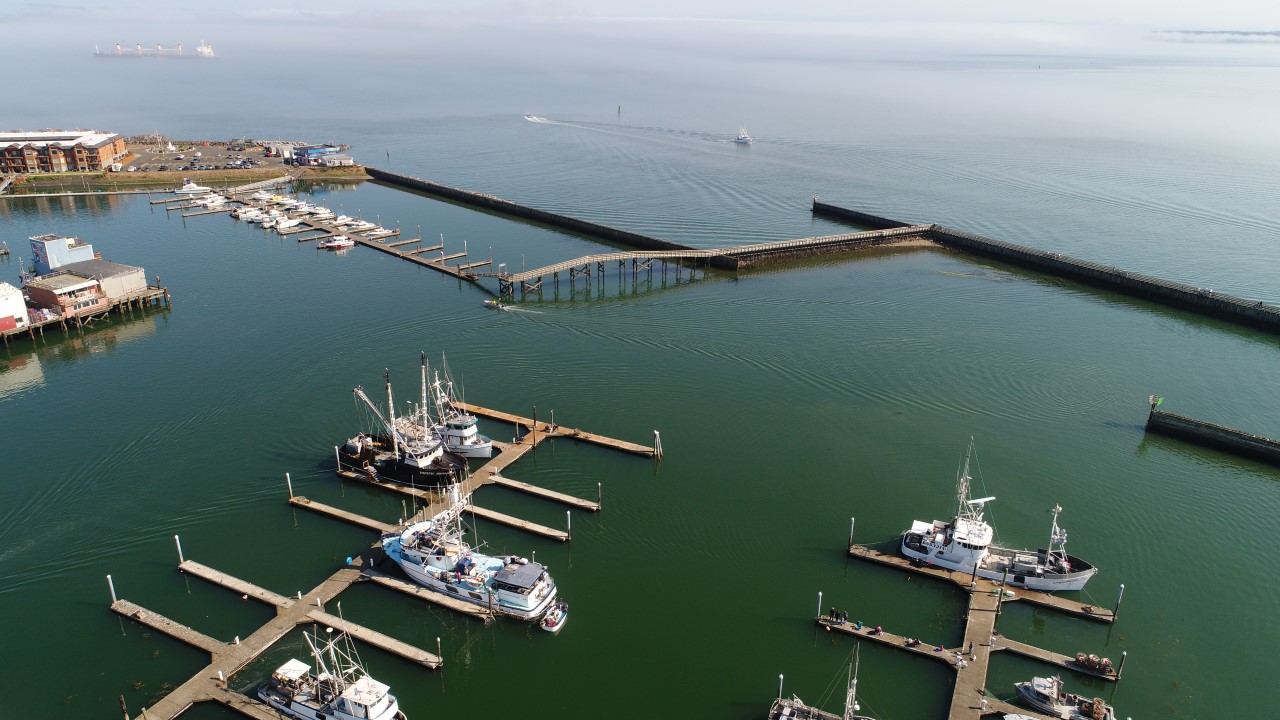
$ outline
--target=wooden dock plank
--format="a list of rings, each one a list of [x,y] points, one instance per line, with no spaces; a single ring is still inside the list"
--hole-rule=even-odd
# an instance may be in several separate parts
[[[547,434],[559,437],[567,437],[636,454],[650,456],[654,455],[654,448],[638,444],[606,437],[601,435],[559,425],[553,426],[542,422],[534,431],[539,436]],[[467,403],[459,403],[458,408],[466,412],[492,419],[500,420],[530,428],[535,427],[532,419]]]
[[[227,650],[228,644],[213,638],[164,616],[141,607],[127,600],[117,600],[111,604],[111,610],[129,619],[170,636],[187,644],[207,652],[215,658]]]
[[[959,653],[967,653],[958,656],[966,659],[956,665],[957,676],[948,718],[952,720],[978,720],[982,715],[982,702],[987,696],[985,685],[989,664],[992,637],[994,633],[999,597],[995,593],[975,591],[969,594],[965,633]]]
[[[395,531],[398,526],[393,523],[389,523],[370,518],[309,499],[303,496],[295,496],[289,499],[289,503],[296,507],[300,507],[380,533],[391,532]]]
[[[262,702],[231,690],[220,684],[212,683],[208,689],[208,700],[216,703],[254,720],[281,720],[286,717],[278,713]]]
[[[470,504],[465,508],[475,516],[503,524],[563,542],[568,540],[570,536],[567,532],[521,519],[516,517]]]
[[[473,268],[492,264],[492,259],[488,260],[484,260],[465,264],[460,264],[456,266],[459,270],[469,270]]]
[[[439,668],[442,664],[441,658],[424,650],[371,629],[317,609],[313,609],[307,613],[307,618],[342,631],[361,641],[431,669]]]
[[[287,597],[271,591],[249,582],[221,572],[192,560],[185,560],[178,565],[181,571],[195,576],[207,581],[227,588],[237,593],[251,597],[264,603],[278,607],[287,607],[292,604],[293,600]]]
[[[491,473],[486,484],[493,484],[551,500],[585,510],[595,512],[600,510],[600,503],[593,501],[587,500],[505,477],[497,473]]]
[[[391,248],[418,243],[420,242],[420,238],[413,238],[411,239],[405,239],[399,240],[395,242],[389,243],[385,243],[385,246]]]
[[[435,258],[431,258],[429,261],[433,263],[443,263],[448,260],[455,259],[467,256],[468,252],[460,252],[446,255],[442,253],[441,257]]]
[[[991,652],[1007,651],[1066,669],[1105,680],[1114,681],[1118,679],[1115,668],[1098,669],[1078,664],[1075,657],[1044,649],[997,635]]]
[[[436,245],[418,248],[409,251],[405,254],[415,255],[430,252],[442,251],[445,245],[441,244],[440,245]]]
[[[922,641],[918,645],[912,646],[907,644],[907,638],[887,631],[873,632],[874,626],[864,625],[860,631],[854,623],[843,623],[838,620],[834,620],[827,616],[819,616],[816,622],[832,631],[839,632],[863,639],[887,645],[925,657],[940,661],[954,668],[955,664],[954,650],[945,649],[938,651],[934,649],[939,646]]]
[[[443,593],[437,592],[418,584],[379,572],[371,568],[365,570],[364,575],[375,583],[415,597],[479,619],[487,620],[493,616],[487,608],[463,601]]]

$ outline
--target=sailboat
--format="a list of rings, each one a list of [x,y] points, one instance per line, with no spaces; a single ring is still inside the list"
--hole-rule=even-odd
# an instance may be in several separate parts
[[[769,712],[769,720],[874,720],[868,716],[857,714],[860,709],[856,699],[859,646],[855,646],[855,657],[849,668],[844,711],[841,716],[805,704],[799,697],[783,698],[781,694],[781,675],[779,686],[779,696],[774,702]]]
[[[439,371],[436,371],[432,385],[438,422],[434,427],[435,432],[441,437],[447,451],[469,458],[491,458],[493,449],[492,441],[487,437],[478,433],[478,420],[475,416],[460,409],[453,382],[449,376],[446,367],[444,381],[440,377]],[[426,366],[425,352],[422,358],[424,373]]]
[[[984,509],[995,497],[974,499],[969,496],[971,480],[969,469],[974,445],[971,439],[957,482],[957,512],[951,521],[914,521],[910,529],[902,534],[901,553],[914,560],[949,570],[972,573],[989,580],[1008,579],[1008,584],[1041,591],[1079,591],[1098,570],[1094,566],[1065,552],[1067,533],[1056,523],[1062,508],[1058,504],[1052,509],[1053,521],[1047,550],[1018,550],[1003,548],[993,544],[994,530],[984,519]]]
[[[385,373],[387,397],[387,413],[385,417],[360,386],[353,389],[354,396],[367,407],[382,429],[382,434],[376,436],[361,432],[347,441],[343,450],[349,462],[360,467],[376,467],[378,471],[390,474],[392,479],[414,481],[422,476],[445,477],[465,467],[465,461],[446,451],[442,440],[431,428],[434,424],[428,413],[425,364],[422,376],[422,401],[409,415],[396,417],[389,372]]]
[[[292,659],[279,667],[257,691],[259,699],[281,713],[299,720],[406,720],[405,714],[399,710],[397,698],[389,693],[389,686],[370,677],[361,664],[344,632],[332,637],[333,627],[325,630],[332,636],[321,646],[317,635],[303,632],[315,664],[315,669],[300,660]],[[338,647],[340,640],[345,647]]]
[[[402,531],[383,534],[381,543],[388,557],[398,564],[409,578],[430,590],[446,594],[457,599],[487,608],[496,613],[531,621],[540,619],[552,608],[556,597],[556,584],[545,566],[518,556],[491,556],[480,552],[466,542],[460,519],[467,500],[460,496],[459,484],[455,483],[448,488],[449,506],[430,519],[410,525]]]

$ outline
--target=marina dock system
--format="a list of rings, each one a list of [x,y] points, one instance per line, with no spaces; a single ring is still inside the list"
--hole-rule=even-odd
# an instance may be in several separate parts
[[[999,700],[985,687],[991,653],[1007,651],[1064,669],[1111,681],[1118,681],[1122,675],[1125,655],[1116,668],[1089,660],[1081,662],[1076,658],[1004,638],[995,629],[1004,603],[1025,602],[1105,623],[1114,623],[1120,602],[1111,610],[1024,588],[1006,589],[1002,583],[928,565],[920,565],[903,556],[887,553],[862,545],[851,544],[847,550],[851,557],[954,583],[968,594],[964,636],[959,647],[949,648],[918,639],[911,639],[867,625],[859,626],[822,613],[822,597],[819,593],[819,611],[815,621],[830,631],[841,632],[943,662],[957,673],[947,720],[973,720],[1000,713],[1015,713],[1038,718],[1048,717]]]
[[[1156,398],[1152,395],[1146,430],[1239,455],[1249,457],[1280,466],[1280,441],[1209,422],[1158,410]]]
[[[943,247],[991,258],[1040,272],[1081,282],[1157,303],[1220,318],[1274,332],[1280,332],[1280,306],[1270,305],[1260,300],[1250,300],[1216,292],[1211,289],[1166,280],[1060,254],[997,240],[937,225],[920,226],[928,239]],[[819,202],[814,198],[813,214],[874,226],[909,227],[907,224]]]
[[[302,623],[317,622],[342,630],[354,638],[433,670],[443,665],[438,640],[435,654],[327,612],[324,608],[353,583],[366,580],[488,623],[495,616],[491,609],[468,603],[400,578],[381,573],[373,566],[384,557],[377,543],[308,592],[289,597],[183,557],[181,543],[175,535],[180,571],[273,607],[277,615],[246,638],[225,642],[116,596],[114,581],[108,576],[113,611],[127,619],[166,634],[211,654],[211,664],[138,715],[134,720],[172,720],[196,702],[214,702],[254,718],[277,718],[273,711],[255,699],[229,690],[226,680]],[[660,456],[661,452],[650,447],[549,424],[538,425],[533,419],[468,405],[466,411],[512,423],[528,431],[511,443],[494,443],[500,452],[462,483],[464,498],[486,484],[505,486],[585,510],[600,510],[599,498],[593,502],[505,478],[499,473],[549,438],[566,437],[646,456]],[[339,461],[339,473],[345,477],[414,496],[423,501],[422,510],[407,522],[429,518],[443,509],[447,501],[443,493],[390,483],[369,472],[347,468]],[[290,504],[380,533],[394,532],[402,526],[370,518],[294,495],[289,481]],[[476,516],[507,524],[560,541],[569,541],[570,533],[471,505],[466,508]]]

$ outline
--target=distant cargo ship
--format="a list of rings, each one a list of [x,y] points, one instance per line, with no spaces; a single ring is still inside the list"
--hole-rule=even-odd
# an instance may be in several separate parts
[[[131,48],[124,47],[120,44],[115,45],[114,50],[102,51],[95,46],[95,56],[102,57],[160,57],[215,58],[213,47],[202,40],[195,50],[194,54],[185,53],[182,44],[172,48],[167,48],[158,44],[153,47],[143,47],[140,43]]]

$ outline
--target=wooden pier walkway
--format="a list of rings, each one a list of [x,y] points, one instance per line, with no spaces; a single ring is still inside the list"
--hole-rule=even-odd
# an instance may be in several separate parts
[[[295,496],[288,499],[291,505],[304,508],[379,533],[394,532],[398,526],[393,523],[380,521],[309,499],[303,496]],[[358,473],[350,473],[358,477]]]
[[[530,429],[531,434],[547,436],[565,437],[622,451],[651,457],[656,453],[653,447],[611,438],[562,425],[553,426],[545,422],[536,425],[532,419],[467,403],[459,403],[458,408],[469,413],[522,426]]]
[[[489,483],[509,488],[571,506],[576,508],[593,512],[600,511],[600,502],[590,501],[509,478],[493,472],[489,477]]]
[[[551,539],[565,542],[570,539],[569,533],[489,509],[479,507],[469,503],[465,509],[477,517],[513,527]]]
[[[414,646],[395,639],[376,631],[317,609],[311,609],[308,613],[308,618],[316,622],[332,627],[368,644],[434,670],[443,665],[440,657]]]
[[[244,596],[251,597],[264,603],[277,607],[288,607],[294,600],[233,576],[221,572],[197,562],[189,560],[183,560],[178,566],[181,571],[200,578],[209,582],[229,589]]]
[[[377,584],[443,607],[483,620],[490,620],[493,616],[489,609],[472,603],[460,600],[445,593],[437,592],[416,583],[382,573],[369,567],[364,572],[366,578]]]
[[[129,619],[137,622],[206,652],[213,656],[219,655],[227,649],[228,643],[220,641],[157,613],[145,609],[127,600],[117,600],[110,605],[111,610]]]

